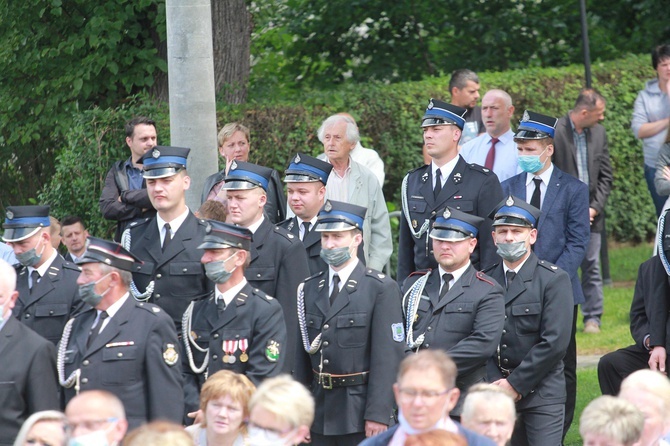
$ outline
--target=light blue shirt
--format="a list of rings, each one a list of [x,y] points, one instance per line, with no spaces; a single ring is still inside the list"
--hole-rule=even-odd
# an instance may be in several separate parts
[[[11,265],[17,264],[18,262],[15,256],[14,252],[12,248],[6,244],[2,242],[0,242],[0,258],[1,258]]]
[[[493,168],[493,172],[497,175],[500,182],[501,182],[521,172],[517,162],[517,148],[514,142],[514,134],[510,129],[499,137],[495,147],[496,150]],[[463,145],[460,153],[466,162],[478,164],[484,167],[487,155],[491,147],[491,142],[492,138],[488,133],[484,133]]]

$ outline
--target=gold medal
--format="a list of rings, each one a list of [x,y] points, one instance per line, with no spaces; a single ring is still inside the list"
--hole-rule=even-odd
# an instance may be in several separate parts
[[[239,359],[240,359],[241,362],[245,363],[247,362],[249,358],[246,352],[245,352],[241,354]]]
[[[418,224],[417,220],[413,219],[412,222],[412,226],[415,230],[417,228]]]
[[[224,355],[222,359],[223,364],[224,363],[228,363],[229,361],[229,357],[228,355]]]

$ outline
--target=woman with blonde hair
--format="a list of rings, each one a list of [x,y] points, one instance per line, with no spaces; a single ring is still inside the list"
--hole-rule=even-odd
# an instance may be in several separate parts
[[[203,386],[200,395],[200,410],[202,414],[202,421],[186,429],[192,436],[196,446],[242,446],[248,444],[246,422],[249,416],[249,402],[255,391],[255,386],[246,376],[226,370],[222,370],[209,377]]]
[[[36,444],[52,446],[64,446],[66,442],[65,426],[66,418],[64,414],[58,411],[52,410],[34,412],[23,424],[14,442],[14,446],[24,446]]]

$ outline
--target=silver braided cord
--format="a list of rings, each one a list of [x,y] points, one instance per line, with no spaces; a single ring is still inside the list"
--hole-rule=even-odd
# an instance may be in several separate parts
[[[421,297],[428,279],[429,273],[427,273],[416,281],[403,297],[402,307],[404,312],[406,307],[407,309],[405,314],[406,326],[406,341],[409,348],[418,350],[425,338],[425,333],[423,333],[414,340],[413,326],[415,317],[416,317]]]
[[[153,293],[154,289],[154,281],[151,281],[147,287],[145,293],[140,293],[133,279],[130,284],[130,292],[135,300],[141,302],[147,302]],[[131,238],[130,229],[128,228],[123,232],[121,240],[121,244],[126,250],[131,251]]]
[[[191,328],[192,314],[195,302],[192,301],[183,315],[182,320],[182,338],[186,340],[184,343],[186,354],[189,361],[189,366],[194,373],[199,374],[206,372],[209,361],[209,348],[202,348],[196,343],[191,334]],[[197,350],[205,354],[205,358],[201,366],[197,367],[195,364],[191,345]]]
[[[79,378],[80,372],[79,368],[74,371],[65,380],[65,372],[64,361],[65,355],[71,334],[73,324],[76,319],[72,318],[65,325],[58,348],[57,357],[57,369],[60,385],[66,388],[71,388]]]
[[[301,283],[297,290],[297,309],[299,325],[304,349],[308,354],[315,354],[321,346],[321,340],[322,334],[320,333],[310,345],[306,324],[306,320],[304,298],[304,283]]]
[[[427,236],[427,231],[429,228],[430,223],[429,219],[425,219],[422,225],[417,232],[415,231],[411,223],[412,220],[409,211],[407,200],[407,186],[409,174],[407,174],[403,179],[401,189],[401,199],[402,209],[404,217],[412,235],[417,239],[421,238],[425,233]]]

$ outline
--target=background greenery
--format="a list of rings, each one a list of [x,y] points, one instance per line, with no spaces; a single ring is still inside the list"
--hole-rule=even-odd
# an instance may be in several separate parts
[[[329,115],[346,109],[358,119],[364,146],[375,148],[387,164],[384,192],[391,209],[398,209],[400,204],[400,183],[405,173],[421,164],[422,135],[418,124],[430,97],[448,98],[448,77],[432,77],[421,81],[390,84],[374,82],[363,85],[346,84],[332,90],[305,90],[289,99],[269,99],[235,106],[220,104],[217,118],[220,125],[237,119],[249,126],[252,132],[252,161],[283,171],[291,155],[298,151],[316,155],[323,150],[316,136],[317,127]],[[53,205],[55,216],[75,214],[84,216],[96,235],[106,236],[111,225],[101,220],[97,204],[105,173],[112,162],[128,156],[122,128],[124,120],[136,114],[147,114],[157,119],[159,127],[159,142],[169,144],[169,128],[168,111],[165,104],[139,96],[115,108],[92,108],[73,115],[72,123],[63,136],[64,145],[55,159],[55,171],[39,195],[39,201]],[[605,124],[615,175],[614,184],[607,208],[609,231],[613,238],[622,241],[639,241],[648,239],[655,229],[655,216],[643,177],[641,145],[633,137],[629,123],[634,100],[645,80],[653,76],[647,56],[629,56],[615,61],[593,64],[594,84],[608,100]],[[560,117],[570,109],[582,84],[582,67],[574,65],[561,68],[524,68],[497,73],[481,72],[482,90],[501,88],[512,95],[516,109],[514,120],[515,124],[526,108]]]

